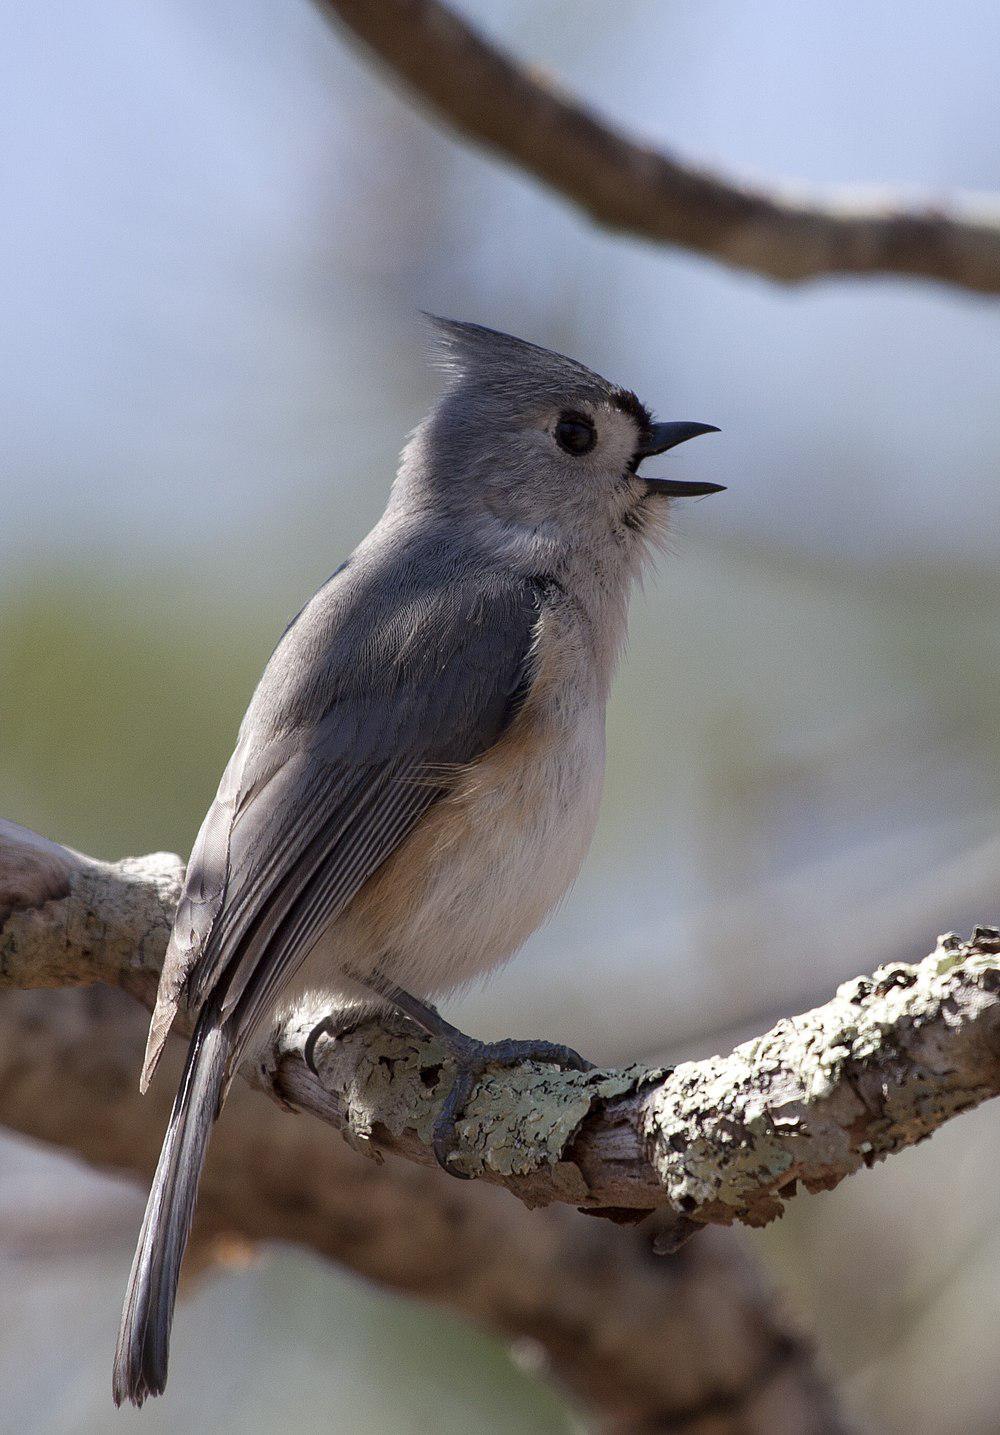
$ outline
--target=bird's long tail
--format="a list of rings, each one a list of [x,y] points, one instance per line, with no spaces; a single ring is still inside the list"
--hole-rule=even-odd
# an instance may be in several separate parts
[[[203,1012],[192,1038],[182,1079],[175,1101],[150,1192],[125,1297],[113,1371],[113,1392],[116,1406],[127,1400],[139,1406],[146,1397],[161,1394],[166,1382],[170,1331],[181,1264],[190,1229],[200,1175],[210,1134],[226,1083],[231,1040],[226,1028],[218,1025],[213,1013]]]

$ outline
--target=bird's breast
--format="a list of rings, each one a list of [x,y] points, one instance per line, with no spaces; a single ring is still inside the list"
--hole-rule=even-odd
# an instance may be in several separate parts
[[[557,644],[546,649],[543,634],[532,689],[518,717],[497,744],[475,762],[458,771],[451,786],[392,857],[366,885],[346,915],[352,950],[382,955],[383,972],[398,984],[422,996],[448,990],[497,965],[517,950],[565,894],[578,873],[596,826],[604,769],[604,702],[600,687],[572,649]]]

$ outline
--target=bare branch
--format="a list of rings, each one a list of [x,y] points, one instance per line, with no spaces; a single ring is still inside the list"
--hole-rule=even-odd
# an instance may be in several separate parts
[[[903,275],[931,279],[984,293],[1000,293],[1000,201],[991,196],[957,196],[908,201],[891,192],[842,188],[817,191],[789,182],[758,183],[687,161],[629,136],[543,76],[494,45],[439,0],[318,0],[320,8],[357,40],[435,116],[464,137],[517,166],[569,199],[600,225],[659,243],[678,246],[780,281],[795,282],[826,275]]]
[[[702,1226],[737,1221],[756,1227],[776,1217],[799,1181],[809,1190],[829,1189],[860,1167],[921,1140],[949,1118],[1000,1091],[1000,932],[980,928],[968,944],[949,936],[919,965],[896,964],[842,986],[833,1000],[720,1057],[683,1064],[671,1074],[638,1066],[581,1073],[556,1071],[530,1063],[486,1076],[472,1094],[461,1122],[457,1169],[509,1190],[530,1206],[561,1202],[623,1221],[659,1210],[662,1247],[676,1246]],[[0,984],[22,986],[100,980],[126,987],[148,1003],[180,882],[179,859],[162,854],[115,864],[96,863],[5,824],[0,870],[10,914],[0,933]],[[319,1077],[305,1064],[303,1043],[323,1012],[304,1010],[274,1036],[259,1067],[243,1073],[276,1099],[312,1113],[340,1129],[352,1144],[375,1155],[388,1150],[419,1164],[431,1165],[430,1135],[450,1078],[446,1050],[399,1019],[370,1020],[318,1045]]]

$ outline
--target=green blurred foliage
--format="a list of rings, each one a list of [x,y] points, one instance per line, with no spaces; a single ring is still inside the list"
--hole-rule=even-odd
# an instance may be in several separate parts
[[[233,745],[239,721],[276,634],[271,615],[252,610],[239,622],[222,606],[200,613],[185,595],[166,590],[154,574],[96,577],[93,572],[46,570],[9,584],[2,596],[4,619],[0,656],[0,786],[6,816],[80,849],[108,858],[158,848],[187,852]]]

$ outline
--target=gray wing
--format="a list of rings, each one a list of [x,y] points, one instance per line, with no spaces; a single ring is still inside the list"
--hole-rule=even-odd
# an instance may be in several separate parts
[[[510,576],[469,576],[452,581],[402,584],[387,607],[384,584],[332,579],[287,631],[268,665],[242,726],[240,738],[194,846],[161,978],[142,1078],[145,1090],[180,1001],[196,1009],[212,998],[223,1020],[235,1011],[239,1033],[248,1035],[322,933],[443,792],[447,768],[469,762],[494,744],[513,718],[529,687],[544,583]],[[380,616],[373,618],[373,598],[382,594]]]

